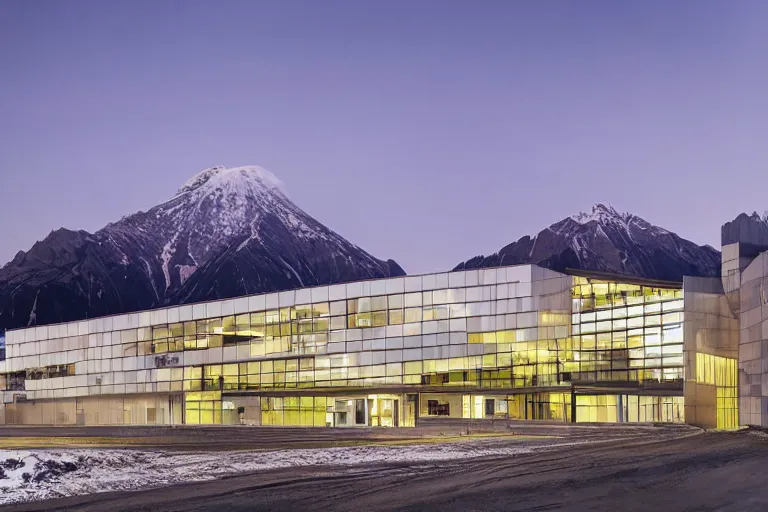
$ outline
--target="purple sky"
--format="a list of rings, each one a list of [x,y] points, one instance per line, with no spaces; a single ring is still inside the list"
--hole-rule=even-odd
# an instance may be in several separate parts
[[[699,243],[719,244],[719,226],[742,211],[768,210],[768,7],[764,0],[714,1],[329,1],[59,1],[3,0],[0,4],[0,199],[0,265],[59,226],[94,231],[111,221],[169,198],[191,175],[209,166],[256,164],[270,169],[286,184],[290,198],[314,217],[378,257],[397,259],[409,273],[448,269],[477,253],[492,253],[507,243],[599,202],[609,202]]]

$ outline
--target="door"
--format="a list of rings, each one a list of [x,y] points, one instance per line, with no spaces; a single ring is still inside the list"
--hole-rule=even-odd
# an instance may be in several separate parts
[[[399,400],[395,399],[397,400],[394,400],[393,415],[393,424],[394,428],[399,426]]]
[[[485,402],[485,416],[488,417],[493,417],[495,413],[495,399],[486,399]]]
[[[368,416],[366,424],[369,426],[378,426],[378,410],[375,403],[374,399],[368,399]],[[375,410],[376,414],[373,414]]]
[[[395,425],[396,413],[395,400],[391,399],[377,399],[377,417],[373,417],[373,425],[376,426],[391,427]]]
[[[366,399],[355,399],[355,425],[367,425],[366,410]]]
[[[414,394],[407,394],[406,397],[407,403],[406,401],[405,420],[402,426],[416,426],[417,420],[417,413],[418,409],[417,407],[418,395]]]
[[[82,398],[77,397],[76,400],[76,424],[83,427],[86,423],[86,416],[84,411],[84,407]]]

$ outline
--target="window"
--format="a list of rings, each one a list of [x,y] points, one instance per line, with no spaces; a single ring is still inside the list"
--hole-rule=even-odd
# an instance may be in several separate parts
[[[428,400],[428,415],[433,416],[450,416],[450,403],[440,404],[438,400]]]
[[[404,318],[403,309],[395,309],[397,310],[389,309],[389,325],[398,325],[403,323]]]
[[[19,372],[14,372],[7,374],[7,381],[6,385],[8,391],[21,391],[25,390],[25,386],[26,372],[23,371]]]

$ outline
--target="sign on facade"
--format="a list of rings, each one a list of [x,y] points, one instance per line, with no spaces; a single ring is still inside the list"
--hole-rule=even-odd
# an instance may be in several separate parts
[[[179,356],[171,356],[164,355],[160,356],[155,356],[155,365],[159,368],[177,365],[179,364]]]

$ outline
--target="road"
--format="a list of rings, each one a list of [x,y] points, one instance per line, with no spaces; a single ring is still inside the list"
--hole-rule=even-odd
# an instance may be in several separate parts
[[[417,442],[427,439],[448,439],[465,437],[469,431],[475,435],[503,435],[514,433],[524,436],[554,436],[578,439],[615,437],[626,438],[660,430],[653,426],[597,425],[532,422],[476,422],[456,421],[434,426],[407,428],[329,428],[216,426],[144,427],[114,427],[106,426],[84,427],[22,427],[0,426],[0,449],[34,449],[71,447],[153,449],[189,451],[214,451],[307,448],[314,448],[387,442]]]
[[[691,510],[768,511],[768,488],[764,471],[768,464],[768,437],[752,433],[697,433],[692,431],[675,435],[634,435],[592,444],[584,444],[504,458],[490,458],[434,463],[409,463],[331,467],[300,467],[243,475],[212,481],[137,492],[113,492],[7,507],[8,511],[53,510],[124,511],[349,511],[530,511],[560,510],[683,511]]]

